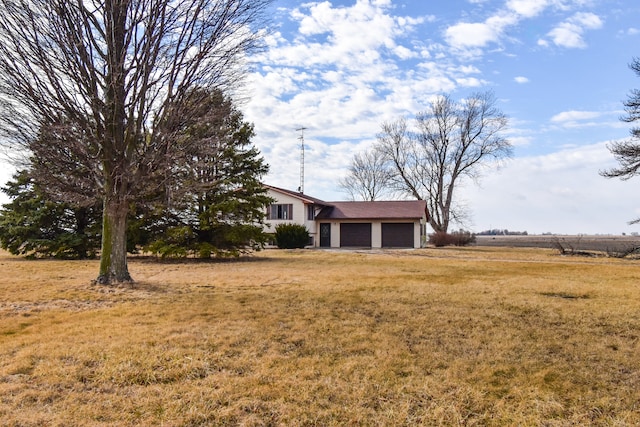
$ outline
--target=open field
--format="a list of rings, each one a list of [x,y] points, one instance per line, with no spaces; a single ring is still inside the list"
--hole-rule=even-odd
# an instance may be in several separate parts
[[[590,251],[606,253],[609,252],[621,252],[633,247],[640,247],[640,236],[602,235],[554,235],[506,236],[486,236],[476,236],[477,246],[505,247],[556,248],[558,243],[567,249],[572,249],[578,251]]]
[[[134,287],[103,288],[89,283],[97,275],[98,261],[26,261],[0,252],[0,421],[6,426],[208,426],[479,425],[499,426],[640,425],[640,261],[599,258],[561,257],[549,249],[470,248],[394,251],[264,251],[245,261],[161,263],[138,258],[130,260],[130,270],[137,283]]]

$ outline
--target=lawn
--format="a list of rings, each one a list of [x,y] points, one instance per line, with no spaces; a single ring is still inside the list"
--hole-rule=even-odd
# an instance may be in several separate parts
[[[265,251],[243,260],[224,262],[164,262],[130,258],[130,272],[137,281],[134,287],[103,287],[90,284],[99,269],[97,261],[28,261],[0,252],[0,421],[6,426],[338,426],[491,425],[499,426],[640,425],[640,261],[599,258],[562,257],[548,249],[471,248],[386,251]]]

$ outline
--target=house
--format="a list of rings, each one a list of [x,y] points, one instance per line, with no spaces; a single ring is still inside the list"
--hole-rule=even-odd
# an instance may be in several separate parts
[[[267,209],[266,232],[273,233],[277,225],[283,223],[304,225],[310,233],[310,246],[331,248],[350,247],[383,248],[418,248],[422,246],[423,238],[426,234],[425,201],[349,201],[327,202],[302,193],[266,185],[269,196],[275,200]]]

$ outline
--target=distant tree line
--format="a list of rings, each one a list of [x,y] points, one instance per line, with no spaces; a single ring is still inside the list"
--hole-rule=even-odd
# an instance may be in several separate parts
[[[491,235],[496,236],[494,235],[516,236],[527,236],[529,232],[525,231],[511,231],[507,229],[490,229],[492,230],[487,230],[476,233],[476,235]]]

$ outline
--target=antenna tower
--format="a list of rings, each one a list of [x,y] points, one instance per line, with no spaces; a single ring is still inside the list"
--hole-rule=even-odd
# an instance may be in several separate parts
[[[300,132],[299,141],[300,139],[300,185],[298,189],[299,193],[304,193],[304,153],[305,149],[304,144],[304,131],[308,128],[302,127],[295,130]]]

